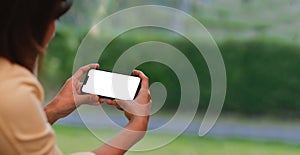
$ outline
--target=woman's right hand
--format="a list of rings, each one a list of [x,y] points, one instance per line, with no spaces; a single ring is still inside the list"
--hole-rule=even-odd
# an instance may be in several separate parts
[[[141,79],[141,87],[139,92],[137,96],[134,100],[106,100],[107,104],[110,104],[115,106],[119,109],[124,111],[125,116],[127,117],[130,122],[135,121],[142,121],[147,124],[148,124],[149,117],[151,105],[151,98],[149,88],[149,82],[148,77],[142,72],[134,69],[133,74],[139,76]]]
[[[143,74],[143,72],[134,69],[133,73],[141,78],[142,82],[141,83],[141,88],[135,100],[107,100],[106,103],[116,106],[119,109],[124,111],[126,117],[128,118],[129,122],[121,131],[105,144],[99,148],[93,151],[93,152],[97,154],[101,154],[120,155],[125,153],[131,147],[141,139],[143,138],[146,133],[148,125],[151,104],[151,100],[149,88],[148,83],[148,77]]]

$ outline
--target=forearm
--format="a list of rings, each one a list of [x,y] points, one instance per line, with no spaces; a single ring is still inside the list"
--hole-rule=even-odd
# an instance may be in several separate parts
[[[113,138],[106,144],[105,144],[92,152],[100,155],[104,154],[104,155],[108,154],[113,155],[119,155],[123,154],[130,148],[140,140],[143,138],[146,132],[148,124],[149,119],[148,115],[143,117],[137,117],[132,120],[126,125],[124,129],[123,129]]]
[[[58,97],[55,97],[52,101],[45,106],[44,109],[45,112],[49,123],[51,124],[55,123],[58,119],[65,117],[71,113],[76,109],[75,103],[71,104],[64,104],[68,102]],[[71,105],[73,106],[68,106]]]
[[[59,115],[57,113],[57,108],[55,107],[56,103],[55,103],[56,101],[54,100],[52,101],[45,106],[44,109],[46,115],[49,123],[52,125],[54,123],[59,119],[60,119]]]

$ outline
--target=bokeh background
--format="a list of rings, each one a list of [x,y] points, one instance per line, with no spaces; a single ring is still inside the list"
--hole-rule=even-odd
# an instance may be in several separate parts
[[[197,131],[193,129],[199,127],[201,122],[195,120],[187,133],[181,136],[172,143],[157,150],[141,153],[156,154],[160,153],[167,154],[295,154],[300,152],[300,72],[300,0],[225,0],[141,0],[137,1],[127,0],[97,0],[81,1],[75,0],[71,10],[57,22],[57,32],[43,60],[43,65],[40,69],[40,79],[45,88],[46,96],[46,104],[53,97],[66,80],[72,75],[73,63],[76,53],[81,41],[92,26],[111,14],[125,8],[148,4],[168,6],[182,10],[199,20],[211,34],[219,47],[223,57],[227,74],[227,91],[225,103],[220,117],[215,127],[206,137],[197,137]],[[201,99],[197,117],[201,118],[202,114],[206,111],[210,96],[210,78],[207,66],[202,56],[194,55],[198,52],[185,38],[166,30],[148,27],[129,31],[116,38],[107,48],[107,54],[103,56],[99,62],[103,69],[111,70],[113,66],[111,59],[116,59],[119,53],[138,43],[149,40],[161,41],[172,45],[182,51],[189,51],[188,55],[197,66],[196,70],[201,86]],[[88,130],[79,124],[69,121],[73,119],[67,118],[55,125],[59,146],[66,153],[89,150],[101,144]],[[159,81],[165,85],[169,91],[164,107],[160,110],[158,118],[175,112],[178,105],[178,96],[180,96],[179,83],[170,76],[160,76],[169,72],[172,76],[171,70],[154,63],[148,63],[138,67],[150,77],[150,83]],[[178,23],[174,16],[174,26],[181,27],[185,24]],[[161,138],[162,135],[153,135],[153,140]],[[99,132],[110,132],[99,127]],[[133,151],[127,154],[135,154]]]

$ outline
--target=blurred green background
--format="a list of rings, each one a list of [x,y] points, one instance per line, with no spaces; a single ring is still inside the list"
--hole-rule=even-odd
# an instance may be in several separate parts
[[[219,47],[224,59],[228,79],[226,100],[224,105],[223,112],[232,112],[247,115],[272,115],[278,117],[300,117],[300,98],[299,94],[300,90],[300,60],[300,32],[298,29],[300,22],[298,17],[300,3],[296,0],[285,1],[277,0],[268,1],[250,0],[229,0],[225,2],[221,0],[167,1],[130,1],[126,0],[114,1],[90,1],[82,2],[74,1],[74,5],[69,13],[57,22],[57,32],[55,37],[49,47],[48,52],[44,59],[44,64],[41,70],[41,79],[46,89],[48,100],[52,97],[72,73],[73,61],[78,47],[82,39],[93,25],[112,13],[124,8],[145,4],[155,4],[173,7],[183,10],[197,18],[208,30],[216,41]],[[114,64],[110,61],[116,59],[122,51],[138,43],[149,40],[154,40],[169,43],[184,52],[188,51],[187,55],[199,66],[196,70],[200,80],[201,88],[201,104],[202,110],[206,110],[210,94],[210,79],[207,66],[201,55],[194,55],[198,51],[184,38],[166,30],[153,30],[153,28],[143,28],[134,30],[123,34],[114,40],[106,50],[107,52],[100,61],[102,68],[111,70]],[[165,70],[157,70],[156,64],[149,64],[141,68],[145,73],[149,73],[150,79],[170,82],[168,88],[176,90],[176,84],[171,84],[175,81],[170,81],[167,76],[161,76]],[[170,99],[166,103],[170,109],[176,109],[176,97],[174,100]],[[172,96],[180,96],[178,91],[172,94]]]
[[[262,0],[171,0],[94,0],[92,1],[75,1],[71,10],[57,22],[57,30],[56,35],[49,47],[47,54],[43,61],[43,66],[40,70],[40,78],[45,88],[46,94],[46,102],[50,100],[64,83],[72,74],[73,61],[81,41],[92,26],[109,15],[122,9],[139,5],[153,4],[173,7],[184,11],[190,14],[201,22],[211,34],[219,47],[224,60],[227,74],[227,91],[225,103],[221,114],[251,118],[271,117],[277,120],[292,120],[298,122],[300,115],[300,32],[300,0]],[[103,69],[111,70],[114,64],[109,60],[118,58],[119,53],[138,43],[149,40],[161,41],[172,45],[183,51],[190,51],[186,54],[198,67],[196,71],[200,80],[201,90],[201,98],[199,112],[204,112],[207,108],[210,96],[210,78],[207,66],[201,55],[194,55],[198,51],[184,38],[166,30],[148,27],[137,29],[124,33],[113,41],[106,50],[106,54],[101,58],[100,63]],[[139,67],[150,77],[150,83],[160,81],[172,91],[168,95],[163,111],[167,112],[176,110],[180,91],[178,91],[178,81],[166,76],[162,76],[168,69],[149,63]],[[234,140],[228,140],[228,145],[236,146],[241,145],[250,146],[249,152],[241,150],[240,153],[247,154],[259,154],[259,152],[250,152],[261,146],[259,142],[241,142]],[[287,150],[299,149],[294,152],[300,152],[299,147],[291,149],[283,143],[281,148],[286,151],[278,154],[289,154]],[[214,139],[208,139],[211,149],[214,149],[213,145],[221,145]],[[282,144],[270,144],[266,149],[272,150]],[[56,132],[62,131],[62,136],[68,134],[63,127],[58,127]],[[230,149],[225,153],[220,150],[216,154],[232,154]],[[275,154],[269,150],[262,154]],[[172,154],[171,150],[164,154]],[[214,154],[207,152],[201,152],[205,154]],[[191,141],[197,141],[197,137]],[[66,144],[61,141],[61,145]]]

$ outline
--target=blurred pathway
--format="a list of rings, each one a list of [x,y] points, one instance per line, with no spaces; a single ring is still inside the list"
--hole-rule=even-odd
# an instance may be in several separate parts
[[[206,136],[220,138],[226,137],[233,138],[240,138],[256,140],[271,141],[276,141],[289,143],[296,144],[300,144],[300,124],[289,123],[283,122],[284,123],[264,122],[256,122],[252,120],[246,121],[236,121],[233,119],[224,119],[220,118],[215,125]],[[98,118],[100,116],[93,113],[83,113],[86,121],[84,122],[90,126],[88,127],[103,128],[112,128],[114,127],[111,122],[108,121],[106,122]],[[85,125],[77,112],[73,112],[70,116],[60,120],[55,124],[61,124],[75,126],[80,126],[84,127]],[[170,119],[159,117],[161,118],[153,117],[150,120],[149,129],[154,129],[166,123]],[[197,136],[199,126],[202,122],[194,120],[187,129],[184,134],[187,134]],[[114,115],[110,115],[110,118],[122,126],[126,124],[126,119],[117,114],[112,114]],[[180,125],[183,124],[183,120],[179,120],[177,128],[173,126],[172,128],[167,128],[160,132],[175,133]]]

